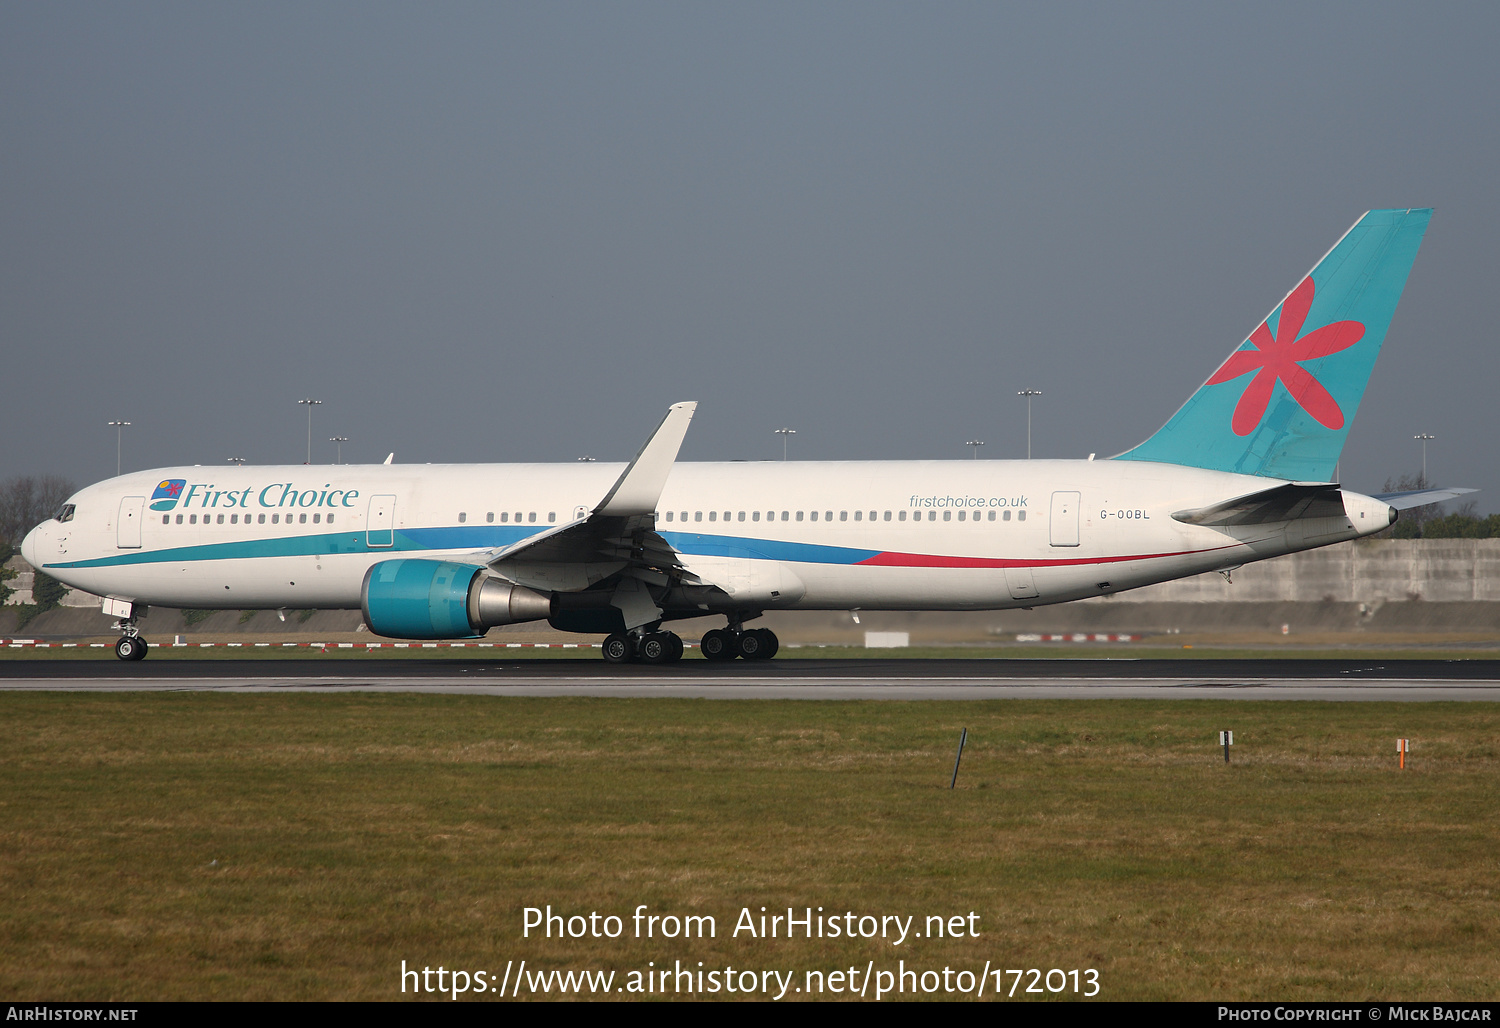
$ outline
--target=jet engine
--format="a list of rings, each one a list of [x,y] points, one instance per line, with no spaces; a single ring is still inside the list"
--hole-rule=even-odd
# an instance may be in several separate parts
[[[393,559],[374,564],[365,575],[361,597],[365,622],[371,631],[382,636],[406,639],[452,639],[481,637],[489,627],[548,618],[553,610],[551,597],[492,576],[475,565],[428,559]]]

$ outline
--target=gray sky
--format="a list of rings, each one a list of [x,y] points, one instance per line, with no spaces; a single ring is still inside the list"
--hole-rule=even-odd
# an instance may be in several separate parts
[[[994,458],[1025,455],[1024,387],[1043,389],[1033,420],[1038,457],[1119,453],[1153,432],[1357,217],[1372,206],[1436,206],[1435,216],[1345,451],[1343,481],[1366,490],[1421,464],[1415,432],[1434,432],[1429,471],[1438,482],[1482,487],[1480,510],[1500,509],[1496,256],[1500,9],[1492,5],[647,4],[41,4],[0,2],[0,330],[3,334],[0,475],[59,472],[83,483],[114,474],[114,417],[127,418],[124,467],[303,460],[306,422],[297,398],[316,397],[314,461],[332,461],[331,435],[346,435],[345,460],[445,461],[627,459],[672,400],[700,400],[685,459],[779,458],[778,426],[797,429],[792,455],[805,458],[966,457],[972,437]]]

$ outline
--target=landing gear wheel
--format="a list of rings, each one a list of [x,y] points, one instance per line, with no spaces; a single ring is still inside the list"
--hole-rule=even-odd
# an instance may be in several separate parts
[[[682,659],[684,651],[684,645],[680,637],[671,632],[664,633],[668,640],[670,645],[670,654],[668,658],[668,662],[676,662]]]
[[[137,661],[143,659],[146,655],[148,648],[146,640],[136,636],[122,636],[115,645],[115,651],[118,658],[125,661]]]
[[[700,643],[700,650],[704,658],[711,661],[726,661],[733,660],[738,654],[733,634],[726,630],[720,629],[714,629],[703,634]]]
[[[661,664],[666,662],[670,659],[671,647],[664,633],[649,633],[642,638],[639,645],[638,656],[641,661],[648,664]]]
[[[774,657],[779,649],[779,641],[776,635],[770,629],[758,629],[753,633],[761,637],[761,646],[756,658],[760,660],[768,660]]]
[[[747,660],[753,660],[762,659],[762,652],[764,641],[758,630],[740,632],[735,642],[735,648],[739,656]]]
[[[613,664],[622,664],[630,661],[633,655],[631,641],[627,636],[621,633],[616,633],[607,637],[602,646],[602,655],[605,662]]]

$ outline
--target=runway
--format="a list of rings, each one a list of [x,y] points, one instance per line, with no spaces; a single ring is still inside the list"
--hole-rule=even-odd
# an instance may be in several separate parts
[[[325,660],[163,660],[129,664],[106,661],[16,660],[0,662],[0,691],[386,692],[471,694],[496,696],[783,700],[1188,699],[1365,701],[1500,701],[1500,661],[1291,659],[1231,660],[802,659],[712,665],[697,659],[666,667],[608,665],[597,659],[383,659]]]

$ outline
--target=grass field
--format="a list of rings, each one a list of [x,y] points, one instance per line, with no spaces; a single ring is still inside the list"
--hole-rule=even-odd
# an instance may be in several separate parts
[[[541,968],[643,968],[648,961],[794,970],[865,966],[1098,968],[1104,998],[1494,999],[1500,991],[1500,712],[1491,704],[1417,704],[1100,701],[956,703],[820,703],[533,699],[410,695],[18,694],[0,694],[0,992],[12,999],[400,998],[399,963],[502,972],[508,959]],[[915,915],[979,913],[979,939],[735,940],[729,933],[742,906]],[[522,940],[521,908],[549,904],[563,912],[714,914],[716,939]],[[947,788],[960,727],[970,734],[956,791]],[[1221,727],[1235,730],[1234,763],[1226,767],[1214,740]],[[1396,770],[1396,737],[1412,738],[1411,768]]]

